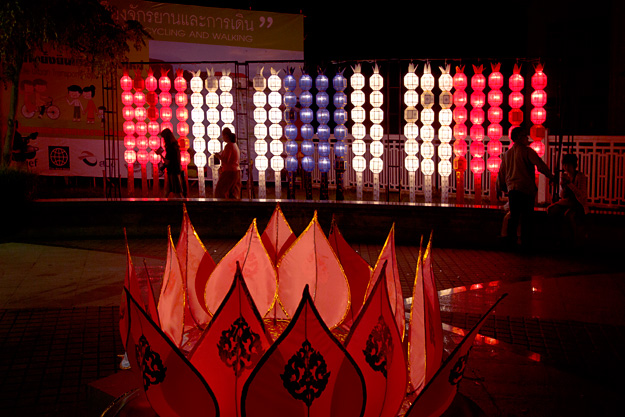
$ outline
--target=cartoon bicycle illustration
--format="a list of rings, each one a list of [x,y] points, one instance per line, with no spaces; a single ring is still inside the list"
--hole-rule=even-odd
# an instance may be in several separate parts
[[[26,118],[32,118],[37,114],[40,119],[44,114],[52,120],[58,119],[60,115],[60,110],[57,106],[53,104],[52,98],[48,97],[44,104],[38,107],[31,103],[30,104],[24,104],[21,109],[22,115]]]

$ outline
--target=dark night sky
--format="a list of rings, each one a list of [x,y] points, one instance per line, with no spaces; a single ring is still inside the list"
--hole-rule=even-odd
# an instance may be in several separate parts
[[[625,134],[625,55],[625,9],[623,0],[594,0],[590,2],[576,2],[565,0],[533,0],[504,2],[500,0],[462,1],[405,1],[389,0],[371,3],[322,0],[304,2],[255,0],[208,1],[196,0],[166,0],[173,3],[304,14],[305,58],[310,66],[323,66],[334,61],[401,59],[460,59],[469,66],[479,60],[512,61],[518,58],[537,58],[546,63],[545,70],[550,77],[549,94],[559,98],[549,101],[551,114],[558,113],[557,120],[552,119],[553,127],[565,134]]]

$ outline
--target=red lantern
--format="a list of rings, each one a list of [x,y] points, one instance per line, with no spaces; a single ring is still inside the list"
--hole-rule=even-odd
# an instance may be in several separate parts
[[[152,106],[150,106],[147,110],[147,116],[150,121],[154,122],[158,119],[159,115],[158,109],[156,107]]]
[[[130,106],[133,104],[134,100],[134,94],[129,91],[123,91],[121,95],[121,100],[125,107],[126,106]]]
[[[524,98],[522,93],[518,92],[512,92],[509,96],[509,105],[514,109],[518,109],[523,106]]]
[[[533,141],[530,145],[531,148],[542,158],[545,152],[545,146],[543,142],[539,140],[535,141]]]
[[[485,168],[485,164],[483,159],[481,158],[475,158],[471,160],[471,171],[477,176],[481,175],[484,172]]]
[[[502,145],[500,141],[496,139],[491,139],[488,144],[487,147],[488,154],[494,156],[501,154],[502,150]]]
[[[495,63],[491,65],[492,71],[488,78],[488,83],[491,90],[499,90],[503,87],[504,83],[504,79],[502,74],[500,70],[501,63]]]
[[[484,126],[478,124],[476,125],[471,126],[470,131],[470,135],[472,140],[475,141],[479,141],[479,142],[483,141],[485,136],[484,131]]]
[[[140,136],[143,136],[147,134],[147,125],[145,122],[141,121],[135,124],[135,133]]]
[[[488,120],[492,123],[500,123],[503,119],[503,110],[499,107],[490,107],[488,110],[487,114],[488,116]]]
[[[155,106],[158,102],[158,95],[156,92],[152,91],[151,91],[146,94],[146,103],[151,106]]]
[[[547,99],[547,95],[544,90],[535,90],[531,95],[531,104],[535,107],[543,107],[546,105]]]
[[[185,167],[190,163],[190,153],[185,150],[186,151],[181,151],[180,156],[181,154],[181,161],[180,161],[182,166]]]
[[[161,156],[158,154],[153,150],[152,149],[149,153],[148,158],[149,156],[149,162],[150,162],[154,165],[156,165],[160,163],[161,161]]]
[[[124,152],[124,158],[127,164],[134,164],[137,158],[136,152],[134,150],[128,149]]]
[[[480,125],[484,123],[485,119],[485,112],[480,108],[475,108],[471,110],[470,114],[470,118],[471,122],[475,125]]]
[[[137,107],[134,111],[135,117],[137,120],[142,121],[146,119],[147,115],[147,111],[145,107]]]
[[[150,136],[148,139],[148,145],[152,150],[157,149],[160,147],[160,138],[157,136]]]
[[[471,103],[472,107],[476,108],[480,108],[484,106],[485,105],[486,97],[484,93],[482,92],[474,92],[471,96]]]
[[[120,84],[123,91],[129,91],[133,88],[133,83],[132,79],[128,74],[128,70],[124,68],[123,75],[120,80]]]
[[[456,90],[453,95],[453,101],[456,106],[465,106],[467,103],[467,93],[463,90]]]
[[[488,157],[487,165],[488,171],[492,173],[496,173],[500,171],[499,170],[501,165],[501,159],[498,157],[494,156],[489,158]]]
[[[148,124],[148,133],[153,136],[157,136],[161,131],[161,129],[159,124],[157,121],[151,120]]]
[[[519,109],[512,109],[509,113],[509,122],[513,125],[517,126],[520,125],[523,121],[523,112]]]
[[[487,130],[487,136],[492,140],[490,141],[495,140],[500,138],[503,134],[503,130],[501,125],[497,123],[493,123],[491,124],[490,124]]]
[[[453,128],[453,134],[457,141],[462,141],[466,138],[468,134],[468,130],[465,124],[455,124]]]
[[[172,97],[170,93],[168,92],[164,92],[159,95],[159,101],[162,107],[167,107],[171,106],[172,102]]]
[[[176,72],[176,77],[174,80],[174,87],[178,92],[182,92],[186,90],[187,88],[187,82],[185,78],[183,77],[184,71],[183,69],[177,69]]]
[[[173,115],[173,110],[169,107],[162,107],[160,112],[161,118],[163,122],[168,122],[172,119]]]
[[[464,73],[464,66],[460,67],[456,66],[456,73],[453,78],[453,87],[458,90],[465,90],[468,84],[467,81],[467,77]]]
[[[531,110],[530,117],[531,122],[536,125],[541,125],[545,122],[546,118],[546,111],[544,108],[540,107],[536,107]]]
[[[179,122],[177,125],[177,132],[179,136],[187,136],[189,133],[189,127],[188,123],[184,122]]]
[[[467,150],[467,143],[463,140],[458,140],[454,143],[453,148],[454,154],[458,157],[464,156],[466,154]]]
[[[177,106],[182,107],[186,106],[188,103],[188,98],[186,94],[182,92],[178,92],[180,93],[176,93],[175,98],[175,102]]]
[[[167,70],[163,73],[161,69],[161,76],[158,81],[159,83],[159,87],[161,91],[161,95],[165,92],[169,92],[171,89],[171,81],[167,74],[170,70]]]
[[[537,124],[539,125],[533,125],[530,129],[530,135],[533,140],[542,140],[544,139],[546,135],[546,131],[545,127],[541,124]]]
[[[134,108],[131,106],[124,106],[122,110],[122,115],[124,119],[128,121],[133,119],[135,114]]]
[[[185,136],[181,136],[178,140],[178,141],[180,148],[180,149],[185,150],[189,148],[190,143],[189,139]]]
[[[139,91],[134,94],[134,98],[133,100],[134,104],[138,107],[143,107],[146,103],[146,97],[144,93],[140,91]]]
[[[500,106],[503,102],[503,93],[499,90],[490,90],[488,94],[488,104],[491,106]]]
[[[143,149],[138,151],[136,157],[137,155],[137,162],[138,162],[142,165],[146,165],[149,159],[149,155],[147,151],[148,150]]]
[[[136,144],[138,149],[140,150],[144,150],[148,148],[148,140],[146,136],[141,135],[136,138]]]
[[[123,123],[123,130],[126,135],[133,135],[135,132],[135,123],[132,121],[128,120]]]
[[[144,80],[141,75],[141,70],[135,70],[135,76],[133,82],[133,86],[136,92],[144,90],[145,87]]]
[[[188,111],[186,107],[179,107],[176,111],[176,118],[180,121],[185,121],[188,119],[189,115]]]
[[[482,158],[484,155],[484,146],[482,142],[477,141],[473,141],[470,146],[470,152],[473,158]]]
[[[535,72],[531,79],[531,85],[534,90],[544,90],[547,85],[547,77],[543,71],[543,67],[541,64],[537,64],[535,68]]]
[[[172,123],[168,121],[167,122],[163,121],[165,122],[161,123],[161,131],[168,129],[173,131],[173,127]]]
[[[136,141],[134,135],[128,135],[124,137],[124,146],[128,149],[134,149],[134,148],[136,145]]]
[[[483,70],[483,65],[477,66],[473,65],[474,73],[471,79],[471,87],[474,91],[482,91],[486,86],[486,77],[482,74]]]
[[[158,86],[158,82],[156,78],[153,74],[153,72],[152,68],[148,68],[148,75],[145,80],[145,87],[147,90],[152,92],[156,90]]]
[[[513,69],[513,73],[510,78],[509,81],[509,85],[510,89],[514,92],[518,92],[522,90],[524,87],[524,79],[522,75],[520,73],[520,67],[516,64],[515,64]]]
[[[464,107],[455,107],[452,113],[453,117],[453,120],[458,124],[460,124],[465,123],[468,118],[468,112],[466,108]]]

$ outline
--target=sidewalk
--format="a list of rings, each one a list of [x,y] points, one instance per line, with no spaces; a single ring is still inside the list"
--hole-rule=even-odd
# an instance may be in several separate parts
[[[482,313],[504,292],[510,293],[482,329],[483,337],[474,346],[460,391],[488,416],[617,416],[620,397],[625,387],[621,375],[625,368],[623,345],[625,341],[625,275],[619,259],[608,259],[598,256],[524,255],[488,250],[438,248],[434,245],[433,262],[445,328],[446,348],[451,349],[459,340],[458,333],[471,327]],[[87,396],[87,384],[117,372],[118,354],[123,354],[118,328],[118,307],[125,270],[125,245],[120,239],[0,243],[0,376],[0,415],[92,416],[102,412]],[[167,242],[158,239],[141,239],[128,242],[140,279],[162,275]],[[397,246],[397,255],[406,297],[410,295],[419,248],[412,246]],[[216,262],[236,243],[236,239],[202,239]],[[382,245],[353,243],[353,247],[373,266]]]

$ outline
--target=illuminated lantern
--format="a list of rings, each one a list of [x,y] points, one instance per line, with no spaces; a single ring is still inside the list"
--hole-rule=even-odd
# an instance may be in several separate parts
[[[267,142],[265,140],[268,134],[268,130],[265,123],[267,119],[267,112],[265,108],[267,101],[267,96],[264,92],[267,86],[267,81],[263,74],[263,67],[259,67],[257,73],[253,79],[253,84],[255,91],[253,98],[253,102],[256,107],[253,114],[255,122],[254,135],[256,139],[254,143],[254,150],[256,154],[254,165],[258,172],[259,194],[259,198],[266,198],[266,191],[265,172],[269,165],[266,155],[268,148]]]
[[[219,79],[219,89],[221,90],[220,99],[220,103],[222,106],[221,115],[221,119],[223,123],[222,129],[229,128],[235,134],[235,128],[233,124],[234,120],[234,110],[232,109],[233,103],[233,97],[230,92],[233,86],[233,81],[230,75],[230,70],[224,69],[221,76]]]
[[[284,98],[285,110],[285,118],[286,124],[284,133],[287,140],[285,147],[287,155],[285,163],[289,178],[288,198],[295,198],[294,179],[294,174],[298,168],[298,164],[297,155],[299,147],[296,141],[299,131],[295,124],[297,116],[295,109],[297,102],[297,97],[294,92],[297,86],[297,81],[293,74],[293,70],[291,67],[283,80],[286,93]],[[254,98],[258,94],[264,98],[266,94],[256,92]],[[256,77],[254,77],[254,86],[256,86]]]
[[[366,134],[366,130],[363,123],[365,119],[365,112],[363,106],[365,102],[365,96],[362,90],[365,85],[365,78],[361,71],[361,64],[356,64],[353,68],[353,73],[350,78],[350,85],[353,89],[350,98],[351,104],[354,106],[351,112],[351,117],[354,123],[352,127],[352,134],[354,138],[352,145],[352,151],[354,154],[352,161],[352,167],[356,173],[357,193],[357,199],[362,201],[363,195],[363,173],[366,166],[366,161],[364,157],[366,146],[364,140]]]
[[[131,106],[124,106],[122,110],[122,115],[124,119],[128,121],[133,119],[135,114],[135,111],[133,107]]]
[[[161,68],[161,74],[158,80],[158,84],[160,91],[158,99],[160,106],[161,104],[160,113],[161,122],[160,125],[160,130],[169,129],[173,131],[173,126],[171,122],[173,115],[173,111],[171,107],[172,103],[172,96],[170,92],[172,86],[172,82],[168,75],[169,70],[165,70]],[[154,192],[158,192],[158,163],[153,164]],[[150,127],[148,123],[148,130]],[[159,131],[155,134],[158,135]],[[153,126],[154,129],[157,126]]]
[[[485,120],[485,115],[482,108],[485,104],[485,95],[482,91],[486,86],[486,78],[483,74],[483,65],[477,66],[473,65],[474,73],[471,79],[471,84],[473,91],[470,102],[473,107],[470,114],[470,119],[473,124],[470,129],[470,136],[472,141],[469,148],[471,156],[471,170],[474,174],[475,204],[481,204],[482,190],[482,186],[481,175],[484,169],[484,160],[482,159],[484,155],[484,146],[483,141],[485,137],[483,124]],[[475,167],[482,167],[481,170]]]
[[[137,159],[137,155],[135,151],[131,149],[127,149],[124,153],[124,157],[125,161],[127,164],[131,165],[135,163]]]
[[[453,97],[450,92],[453,87],[453,79],[450,73],[450,64],[443,67],[439,67],[441,74],[439,78],[439,86],[441,90],[441,94],[439,98],[439,102],[441,109],[439,113],[439,121],[440,125],[438,137],[441,143],[438,149],[439,160],[438,171],[441,178],[441,200],[444,204],[448,202],[449,184],[449,175],[451,174],[452,166],[451,162],[452,150],[450,143],[452,139],[452,130],[450,126],[453,119],[453,113],[450,109],[453,102]]]
[[[207,160],[205,152],[206,148],[206,142],[204,138],[206,131],[203,123],[204,117],[204,113],[202,109],[204,102],[204,98],[201,93],[204,87],[204,83],[200,77],[201,71],[194,72],[190,82],[190,87],[192,91],[191,102],[193,109],[191,113],[191,117],[193,122],[192,130],[193,138],[193,148],[195,152],[193,160],[197,168],[198,176],[198,188],[200,197],[206,197],[205,186],[205,174],[204,170]]]
[[[369,84],[372,90],[369,100],[372,107],[370,114],[370,120],[372,123],[370,130],[370,136],[372,140],[369,149],[372,157],[369,163],[369,168],[373,174],[373,180],[374,184],[373,197],[374,201],[379,201],[379,188],[380,190],[379,175],[383,168],[383,162],[381,158],[383,154],[383,146],[381,142],[383,135],[383,129],[381,125],[384,115],[381,108],[383,99],[383,95],[380,91],[383,87],[384,82],[383,78],[379,72],[379,68],[376,63],[373,70],[373,73],[369,79]]]
[[[523,122],[523,113],[520,109],[523,105],[523,95],[521,91],[524,87],[524,79],[520,72],[521,70],[518,64],[515,64],[513,68],[513,73],[509,79],[509,86],[512,91],[509,97],[509,104],[512,109],[509,113],[509,121],[513,127],[518,126]]]
[[[410,202],[416,202],[416,172],[419,167],[419,161],[416,156],[419,150],[419,146],[416,140],[419,133],[418,127],[415,123],[418,119],[418,111],[416,107],[419,102],[419,96],[415,90],[419,85],[419,79],[415,72],[416,68],[414,64],[410,63],[407,72],[404,77],[404,87],[407,89],[404,95],[404,103],[407,107],[404,113],[404,117],[407,123],[404,127],[404,135],[406,138],[404,145],[404,149],[406,156],[404,160],[404,164],[409,176],[409,188]]]
[[[145,80],[145,88],[149,91],[154,91],[157,89],[158,85],[158,81],[154,75],[153,76],[153,72],[152,68],[148,68],[148,75]]]
[[[301,151],[303,155],[301,163],[305,173],[306,193],[306,199],[312,199],[312,179],[311,174],[314,168],[315,164],[313,156],[314,152],[314,146],[312,140],[314,133],[314,129],[310,123],[313,117],[313,113],[310,107],[313,101],[313,97],[309,90],[313,87],[313,79],[309,74],[303,73],[299,81],[302,92],[300,95],[300,103],[302,107],[300,113],[300,117],[303,124],[300,129],[300,133],[302,138]]]
[[[142,122],[136,122],[135,125],[135,132],[137,135],[144,136],[148,133],[147,130],[147,125],[146,123],[141,121]]]
[[[132,90],[133,86],[133,81],[131,77],[129,76],[128,71],[127,69],[123,69],[123,74],[120,80],[120,85],[122,90],[124,91],[128,91]]]
[[[431,143],[434,138],[434,128],[431,126],[434,121],[434,112],[432,108],[434,104],[434,96],[431,90],[435,87],[435,81],[431,71],[431,66],[429,62],[424,65],[424,73],[421,79],[421,86],[423,90],[421,98],[421,102],[424,108],[421,113],[421,120],[423,124],[421,131],[421,138],[423,141],[421,148],[422,161],[421,162],[421,170],[424,175],[424,183],[423,188],[425,196],[425,202],[429,204],[432,200],[432,177],[435,166],[432,160],[434,153],[434,145]]]
[[[270,144],[270,151],[272,155],[270,167],[274,170],[275,198],[281,198],[281,172],[284,167],[284,160],[281,155],[284,149],[281,139],[283,134],[281,123],[282,121],[282,112],[279,108],[283,101],[280,92],[282,85],[282,80],[279,75],[279,72],[271,68],[271,74],[268,80],[268,85],[270,92],[268,100],[271,107],[269,111],[269,119],[272,124],[269,127],[270,136],[273,140]]]
[[[172,97],[170,93],[165,91],[159,94],[159,102],[162,107],[167,107],[171,106],[172,102]]]
[[[334,112],[334,121],[336,125],[334,129],[334,134],[336,141],[334,148],[335,163],[337,167],[336,172],[336,184],[337,188],[336,197],[337,200],[343,200],[343,185],[344,159],[347,155],[347,145],[344,143],[347,136],[347,129],[345,125],[347,121],[347,112],[344,108],[347,104],[347,97],[344,92],[347,87],[347,80],[343,75],[343,71],[339,71],[334,77],[332,82],[335,93],[333,98],[333,102],[336,109]]]
[[[160,89],[162,94],[162,92],[169,92],[171,89],[171,81],[167,74],[168,74],[169,70],[165,70],[165,71],[161,70],[161,75],[158,80],[159,89]]]
[[[140,149],[137,153],[137,162],[138,162],[143,166],[144,166],[148,163],[149,159],[149,155],[147,151],[144,149]]]
[[[464,173],[466,169],[466,160],[465,156],[467,151],[467,144],[465,140],[468,134],[468,129],[464,123],[467,119],[467,113],[464,107],[467,102],[467,96],[465,90],[468,82],[464,70],[464,66],[460,67],[456,67],[456,72],[453,78],[453,85],[456,90],[453,95],[455,108],[453,114],[455,124],[453,130],[455,141],[453,146],[453,150],[455,155],[454,164],[454,169],[456,172],[456,195],[457,203],[464,203]],[[465,111],[459,110],[461,107]]]
[[[176,72],[176,77],[174,80],[174,87],[176,91],[180,92],[184,92],[187,88],[187,82],[183,75],[184,75],[184,70],[182,69],[177,69]]]
[[[125,107],[126,106],[131,106],[134,102],[134,94],[129,91],[123,91],[121,95],[121,100]]]
[[[123,123],[123,130],[126,135],[133,135],[135,132],[135,123],[132,121],[130,120]]]
[[[145,94],[141,91],[136,91],[133,98],[133,103],[137,106],[144,106],[146,103],[146,98]]]
[[[531,103],[533,107],[530,113],[530,119],[533,125],[530,129],[530,135],[533,140],[531,146],[541,158],[545,152],[545,144],[542,142],[546,134],[545,129],[543,125],[546,120],[547,114],[544,107],[547,101],[547,95],[544,90],[547,85],[547,78],[543,71],[543,67],[540,63],[535,66],[535,72],[531,78],[531,85],[534,90],[531,95]]]
[[[487,168],[490,173],[490,184],[489,195],[491,204],[495,204],[497,200],[496,189],[496,184],[497,176],[501,162],[500,155],[502,151],[502,146],[500,140],[503,134],[503,129],[500,124],[503,119],[503,111],[500,106],[503,102],[503,94],[500,89],[503,87],[503,76],[500,71],[500,63],[491,64],[492,71],[488,78],[488,84],[491,89],[488,95],[488,102],[491,107],[488,109],[487,116],[490,123],[487,130],[487,135],[489,139],[487,146],[487,150],[489,157],[487,161]]]

